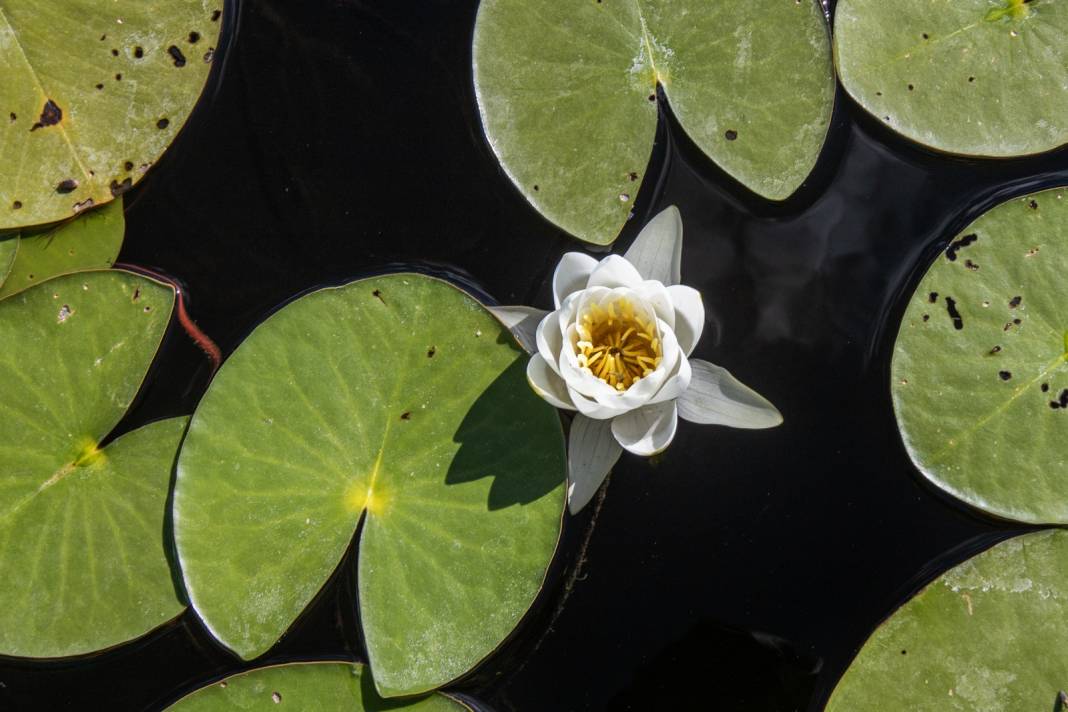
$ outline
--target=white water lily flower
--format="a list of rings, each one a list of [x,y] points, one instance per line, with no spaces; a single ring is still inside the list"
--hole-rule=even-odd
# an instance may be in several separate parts
[[[564,254],[553,275],[554,311],[547,312],[527,307],[495,307],[491,309],[516,335],[522,345],[533,354],[526,373],[534,391],[555,407],[578,411],[570,428],[568,501],[571,512],[576,514],[589,502],[624,449],[643,457],[663,451],[674,438],[678,417],[696,423],[725,425],[742,428],[769,428],[782,423],[782,417],[773,405],[716,365],[689,357],[702,334],[706,314],[699,291],[679,283],[682,246],[682,222],[678,209],[669,206],[646,225],[624,256],[611,255],[599,261],[578,251]]]

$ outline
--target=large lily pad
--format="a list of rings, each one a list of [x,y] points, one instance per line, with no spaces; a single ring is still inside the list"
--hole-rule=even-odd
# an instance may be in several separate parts
[[[1020,536],[1000,544],[947,572],[899,609],[867,641],[839,683],[826,708],[827,712],[854,712],[858,710],[929,710],[1040,711],[1061,710],[1057,700],[1068,679],[1068,660],[1058,652],[1068,647],[1068,532],[1048,531]]]
[[[622,2],[535,0],[483,0],[478,13],[473,46],[475,88],[488,141],[519,190],[545,217],[581,239],[600,244],[612,243],[629,216],[652,150],[657,119],[656,92],[660,85],[681,125],[696,144],[724,170],[754,192],[772,200],[784,200],[799,187],[814,166],[829,125],[835,87],[828,30],[819,3],[814,0],[718,0],[627,0]]]
[[[89,211],[75,218],[44,229],[24,231],[20,237],[12,238],[17,254],[12,250],[12,258],[6,280],[0,278],[0,299],[58,275],[77,271],[110,268],[117,257],[123,242],[125,227],[122,198],[99,208]],[[0,242],[0,277],[3,273],[3,261],[4,242]]]
[[[1068,264],[1068,201],[1063,188],[1014,199],[989,211],[962,231],[936,260],[917,287],[902,320],[894,351],[891,386],[895,411],[904,442],[913,461],[931,482],[971,505],[1005,518],[1031,522],[1068,523],[1068,484],[1064,477],[1068,448],[1068,324],[1061,319],[1067,291],[1062,277]]]
[[[221,712],[227,710],[276,710],[281,705],[308,712],[383,712],[387,710],[409,710],[413,712],[469,712],[469,707],[439,693],[424,698],[401,702],[384,700],[377,695],[369,672],[363,665],[341,662],[311,662],[261,668],[229,677],[224,680],[193,692],[168,708],[174,712]]]
[[[221,368],[194,416],[180,456],[174,500],[175,536],[190,602],[217,638],[246,659],[261,655],[277,641],[337,567],[363,516],[358,575],[360,616],[369,658],[380,692],[390,696],[428,691],[466,673],[508,636],[538,593],[557,543],[564,504],[565,458],[557,412],[532,393],[525,379],[525,356],[508,333],[478,302],[449,284],[420,275],[404,274],[363,280],[301,297],[262,323]]]
[[[186,420],[180,418],[149,425],[99,447],[135,397],[167,326],[175,298],[172,289],[130,273],[103,271],[59,277],[0,302],[0,384],[0,587],[0,654],[33,657],[69,656],[103,649],[141,635],[181,612],[166,557],[162,533],[170,475]]]
[[[0,10],[0,163],[0,228],[19,227],[60,221],[87,207],[106,203],[135,184],[166,149],[187,119],[206,82],[219,33],[222,0],[68,0],[42,3],[35,0],[5,0]]]
[[[865,109],[894,130],[912,140],[941,151],[980,156],[1003,157],[1037,153],[1068,144],[1068,5],[1054,0],[893,0],[840,0],[835,15],[835,49],[838,71],[845,88]]]

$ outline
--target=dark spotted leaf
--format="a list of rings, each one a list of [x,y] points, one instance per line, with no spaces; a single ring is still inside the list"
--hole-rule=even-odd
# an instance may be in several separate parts
[[[0,229],[54,223],[92,206],[106,203],[138,182],[150,166],[155,163],[187,119],[206,82],[219,35],[223,0],[70,0],[57,3],[34,0],[5,0],[0,8],[0,176]]]
[[[1063,188],[1014,199],[987,212],[952,240],[917,286],[901,322],[893,356],[891,390],[898,422],[906,448],[919,469],[934,484],[971,505],[1001,517],[1036,523],[1068,523],[1068,483],[1063,474],[1068,451],[1068,323],[1062,320],[1066,295],[1064,274],[1068,264],[1068,199]]]

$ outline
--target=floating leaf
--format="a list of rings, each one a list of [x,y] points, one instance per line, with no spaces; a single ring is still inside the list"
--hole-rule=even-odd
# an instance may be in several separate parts
[[[471,708],[439,693],[424,698],[401,702],[384,700],[376,694],[370,674],[363,665],[341,662],[311,662],[261,668],[229,677],[224,680],[193,692],[167,709],[176,712],[220,712],[228,710],[277,709],[274,705],[284,705],[281,709],[289,708],[308,711],[383,712],[387,710],[409,710],[413,712],[462,712]]]
[[[272,646],[313,598],[340,561],[363,516],[358,575],[360,616],[371,667],[383,695],[417,694],[440,686],[467,672],[509,635],[538,593],[557,544],[564,504],[565,459],[559,416],[526,385],[524,353],[491,314],[466,294],[435,278],[406,274],[363,280],[303,296],[262,323],[221,368],[195,414],[179,460],[173,511],[177,549],[191,603],[217,638],[244,658],[255,658]]]
[[[0,291],[2,289],[11,269],[17,254],[19,243],[19,238],[17,234],[0,237]]]
[[[1014,199],[989,211],[954,238],[920,282],[902,319],[893,357],[891,387],[897,420],[908,452],[919,469],[932,483],[974,506],[1002,517],[1023,521],[1068,523],[1068,485],[1062,476],[1068,445],[1062,434],[1068,422],[1068,325],[1061,320],[1065,295],[1063,276],[1068,262],[1068,202],[1063,188]]]
[[[934,3],[930,0],[840,0],[835,14],[835,46],[839,76],[846,90],[875,118],[909,139],[941,151],[978,156],[1004,157],[1038,153],[1068,143],[1068,9],[1063,2],[1020,0],[962,0]]]
[[[1060,653],[1068,644],[1068,532],[1046,531],[1020,536],[1002,543],[947,572],[906,603],[872,634],[840,681],[826,708],[827,712],[854,712],[858,710],[1059,710],[1058,694],[1067,687],[1068,663]]]
[[[5,0],[0,12],[0,166],[0,227],[18,227],[56,222],[93,205],[101,205],[134,185],[165,150],[187,119],[206,82],[219,34],[222,0],[66,0],[61,3],[43,3],[32,0]]]
[[[98,209],[91,210],[71,220],[40,230],[23,232],[6,281],[0,279],[0,299],[57,275],[84,270],[109,268],[115,262],[122,244],[125,230],[122,202],[121,198]],[[3,263],[3,243],[0,243],[0,264]]]
[[[116,425],[136,395],[167,327],[175,295],[170,288],[139,276],[116,270],[62,276],[0,302],[0,343],[6,347],[0,362],[0,574],[0,654],[31,657],[55,657],[88,653],[135,638],[179,614],[181,609],[164,550],[163,526],[170,476],[186,419],[177,418],[142,427],[101,448],[100,443]]]
[[[827,25],[819,4],[813,0],[722,0],[718,2],[646,0],[620,2],[536,0],[482,0],[478,13],[473,48],[475,82],[482,119],[491,146],[519,190],[546,218],[585,241],[606,245],[615,239],[631,210],[650,159],[658,117],[656,93],[660,85],[681,125],[693,141],[726,172],[759,195],[783,201],[799,187],[814,166],[829,125],[835,86]]]

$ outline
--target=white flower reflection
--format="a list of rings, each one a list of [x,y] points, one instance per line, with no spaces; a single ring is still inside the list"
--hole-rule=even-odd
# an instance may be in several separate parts
[[[565,253],[553,274],[554,311],[547,312],[528,307],[495,307],[491,309],[533,355],[526,370],[531,387],[544,399],[559,408],[578,411],[571,426],[568,450],[569,483],[568,500],[571,513],[577,513],[589,502],[624,449],[641,456],[651,456],[667,448],[675,435],[678,416],[695,423],[724,425],[741,428],[769,428],[783,422],[779,410],[724,369],[705,361],[689,358],[702,333],[705,317],[700,292],[679,283],[682,246],[682,219],[677,209],[670,206],[646,225],[624,256],[611,255],[599,261],[581,252]]]

